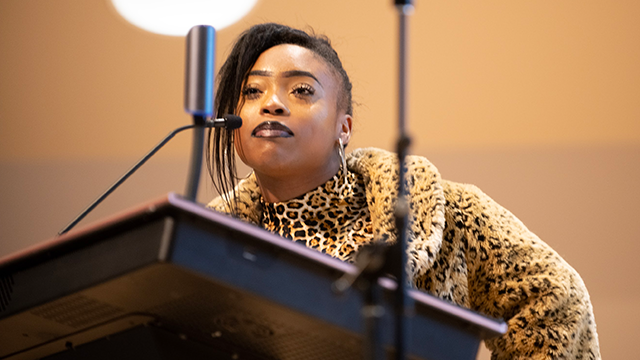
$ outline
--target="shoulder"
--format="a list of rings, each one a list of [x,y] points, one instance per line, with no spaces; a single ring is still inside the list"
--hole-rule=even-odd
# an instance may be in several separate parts
[[[476,245],[481,248],[487,248],[495,251],[503,249],[512,251],[527,248],[521,255],[537,253],[547,255],[546,258],[560,258],[558,254],[526,227],[522,221],[512,213],[474,185],[442,180],[442,184],[445,200],[445,210],[447,225],[447,229],[464,232],[470,235],[467,238],[471,245]]]
[[[347,162],[349,169],[363,175],[366,183],[369,183],[375,187],[379,187],[381,191],[394,195],[397,187],[399,172],[399,163],[397,154],[385,150],[374,148],[361,148],[353,151],[347,157]],[[431,193],[439,187],[438,183],[442,180],[436,167],[425,157],[415,155],[411,155],[406,158],[405,162],[407,173],[405,180],[405,185],[413,198],[415,192]]]
[[[466,215],[464,217],[478,217],[482,219],[486,219],[493,218],[494,220],[503,219],[509,219],[516,222],[520,225],[524,226],[516,217],[476,186],[471,184],[460,183],[447,180],[442,180],[441,182],[446,203],[446,207],[447,211],[453,214],[457,213]],[[465,227],[473,227],[474,224],[465,222]],[[481,221],[477,220],[475,225],[478,226]]]
[[[463,233],[459,237],[464,237],[469,253],[468,261],[485,261],[490,257],[502,266],[510,267],[513,262],[529,262],[541,258],[563,263],[562,266],[566,265],[559,255],[525,226],[516,216],[474,185],[442,180],[445,200],[446,233]]]
[[[398,158],[397,154],[383,149],[370,147],[366,148],[357,148],[347,155],[347,161],[349,168],[365,175],[375,175],[384,176],[384,174],[391,175],[395,174],[397,178]],[[406,161],[407,166],[410,171],[414,170],[421,173],[428,173],[439,178],[439,174],[435,166],[424,157],[415,155],[409,155]]]
[[[261,215],[260,202],[261,194],[255,176],[252,172],[248,177],[240,181],[235,189],[226,194],[223,194],[213,199],[207,206],[213,210],[220,212],[229,214],[233,212],[230,206],[233,203],[237,208],[237,216],[244,220],[255,223],[259,223]]]

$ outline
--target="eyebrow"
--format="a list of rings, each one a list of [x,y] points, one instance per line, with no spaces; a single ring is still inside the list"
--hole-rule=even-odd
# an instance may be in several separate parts
[[[315,80],[318,84],[322,85],[318,79],[310,72],[302,70],[291,70],[282,72],[282,76],[286,78],[303,76],[304,77],[309,77]],[[263,76],[270,77],[274,75],[274,73],[270,71],[266,70],[252,70],[247,76]]]

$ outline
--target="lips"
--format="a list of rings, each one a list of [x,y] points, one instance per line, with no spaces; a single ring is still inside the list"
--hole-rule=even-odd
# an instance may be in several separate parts
[[[265,138],[286,138],[294,136],[294,134],[291,129],[279,122],[275,121],[266,121],[259,124],[252,132],[252,137]]]

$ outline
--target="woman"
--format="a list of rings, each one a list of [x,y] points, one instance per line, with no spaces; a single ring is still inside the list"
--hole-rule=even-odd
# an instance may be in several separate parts
[[[358,149],[345,156],[344,149],[351,137],[352,122],[351,83],[328,39],[276,24],[256,25],[241,35],[220,71],[216,100],[218,116],[234,112],[242,117],[244,125],[236,131],[217,130],[210,138],[211,156],[208,167],[218,169],[213,181],[222,195],[209,204],[215,210],[228,213],[300,243],[346,261],[352,261],[358,248],[374,240],[395,241],[393,210],[396,198],[397,160],[394,154],[378,149]],[[509,328],[505,335],[486,342],[495,359],[600,358],[595,323],[587,290],[579,276],[558,254],[533,234],[515,217],[475,187],[443,180],[435,168],[424,157],[408,157],[407,191],[411,211],[408,247],[409,271],[414,286],[448,301],[507,321]],[[254,171],[249,177],[236,184],[234,152]]]

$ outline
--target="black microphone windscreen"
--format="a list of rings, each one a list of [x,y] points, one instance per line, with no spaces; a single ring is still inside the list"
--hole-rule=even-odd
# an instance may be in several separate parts
[[[186,39],[186,57],[185,94],[184,103],[185,111],[191,114],[205,117],[209,117],[213,116],[214,93],[214,67],[215,29],[207,25],[199,25],[191,28]]]
[[[236,129],[241,127],[242,125],[242,120],[240,116],[229,114],[228,114],[224,117],[227,121],[226,128],[230,130]]]

